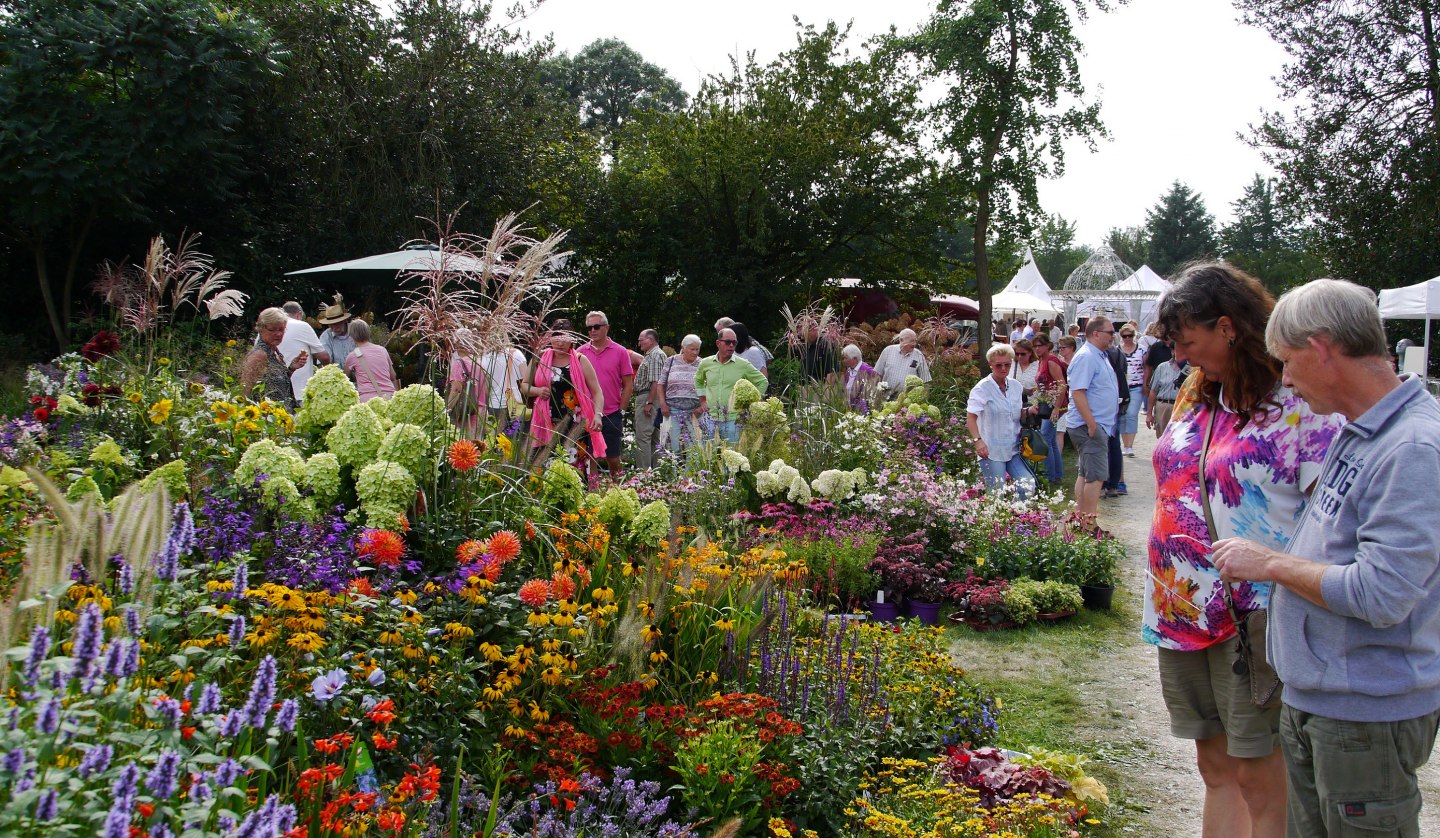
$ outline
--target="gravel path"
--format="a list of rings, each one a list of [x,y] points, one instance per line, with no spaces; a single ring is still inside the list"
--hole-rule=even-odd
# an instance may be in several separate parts
[[[1119,791],[1129,803],[1144,809],[1135,813],[1128,832],[1148,836],[1200,836],[1203,787],[1194,765],[1194,750],[1189,741],[1172,738],[1159,688],[1155,647],[1141,641],[1139,634],[1140,594],[1144,589],[1143,571],[1155,492],[1155,480],[1150,458],[1155,442],[1153,433],[1142,428],[1136,440],[1136,457],[1125,461],[1128,496],[1101,502],[1100,525],[1115,534],[1127,546],[1128,560],[1122,572],[1122,588],[1116,595],[1135,623],[1128,642],[1089,662],[1077,686],[1085,700],[1096,711],[1086,723],[1101,749],[1103,761],[1113,766],[1121,776]],[[1440,759],[1421,769],[1422,789],[1426,803],[1421,822],[1421,835],[1440,836]]]

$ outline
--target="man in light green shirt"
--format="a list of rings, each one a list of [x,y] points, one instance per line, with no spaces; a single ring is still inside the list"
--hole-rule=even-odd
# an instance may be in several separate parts
[[[768,379],[748,361],[735,354],[736,338],[732,329],[723,328],[716,340],[717,354],[701,359],[695,378],[695,387],[700,396],[699,411],[703,412],[713,406],[712,417],[717,431],[727,442],[734,444],[738,442],[739,434],[735,418],[729,409],[732,394],[737,381],[747,379],[763,394],[767,391]]]

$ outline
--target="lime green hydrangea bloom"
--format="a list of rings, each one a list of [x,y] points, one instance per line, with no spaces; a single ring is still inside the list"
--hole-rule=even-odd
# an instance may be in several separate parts
[[[378,459],[361,470],[356,480],[356,491],[366,515],[368,527],[391,528],[396,526],[400,516],[416,497],[416,481],[407,469],[398,463]]]
[[[107,438],[95,446],[89,455],[89,461],[98,465],[107,465],[119,468],[130,467],[130,463],[125,456],[120,447],[114,440]]]
[[[0,487],[20,489],[27,492],[35,492],[35,486],[23,470],[9,466],[0,466]]]
[[[386,434],[379,447],[376,455],[378,459],[398,463],[405,467],[417,481],[425,481],[433,471],[434,461],[430,451],[431,438],[421,427],[406,423],[397,423]]]
[[[323,452],[312,455],[306,462],[304,486],[313,494],[317,505],[330,506],[338,498],[341,488],[339,459],[333,454]]]
[[[56,413],[71,415],[80,415],[88,412],[89,408],[82,404],[70,394],[62,394],[57,400]]]
[[[401,389],[390,398],[386,412],[389,420],[395,424],[411,424],[427,430],[437,437],[450,428],[450,424],[444,398],[431,385],[421,384],[414,384]]]
[[[573,513],[578,510],[585,493],[582,480],[579,474],[572,466],[559,459],[552,459],[547,466],[543,476],[542,500],[548,505],[554,506],[565,512]]]
[[[189,493],[188,470],[187,464],[182,460],[174,460],[157,468],[144,477],[141,482],[142,488],[149,490],[158,482],[163,483],[171,499],[175,500],[185,497]]]
[[[103,500],[102,494],[99,487],[89,474],[85,474],[71,484],[66,493],[65,498],[72,502],[77,502],[87,496],[94,496]]]
[[[730,407],[733,412],[742,412],[761,400],[761,395],[757,387],[751,381],[743,378],[736,382],[732,391]]]
[[[634,489],[611,487],[601,498],[597,508],[597,516],[612,533],[618,533],[635,518],[641,507],[638,494]]]
[[[834,469],[830,469],[821,472],[811,483],[811,487],[816,495],[828,500],[835,502],[846,500],[853,494],[855,487],[854,479],[851,472]]]
[[[293,484],[298,480],[302,480],[305,472],[305,460],[299,452],[287,446],[282,446],[269,439],[262,439],[250,445],[242,456],[234,474],[242,487],[251,487],[259,475],[266,475],[271,478],[285,478]]]
[[[655,547],[669,534],[671,523],[671,510],[663,500],[655,500],[640,508],[626,527],[624,532],[633,544]]]
[[[305,388],[304,406],[297,416],[297,426],[304,431],[319,431],[334,425],[346,411],[359,404],[358,390],[339,365],[329,364],[322,367],[313,374]]]
[[[374,406],[384,400],[374,399],[366,403],[356,405],[342,414],[326,436],[326,446],[337,458],[340,463],[353,469],[359,469],[375,460],[386,430],[374,411]]]

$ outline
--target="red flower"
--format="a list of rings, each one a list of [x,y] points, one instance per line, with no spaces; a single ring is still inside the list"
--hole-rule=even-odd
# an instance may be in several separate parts
[[[396,748],[398,744],[398,738],[387,738],[381,731],[375,731],[371,738],[373,743],[378,750],[392,750]]]
[[[521,586],[518,594],[521,601],[532,608],[541,608],[549,601],[552,595],[551,583],[542,579],[533,579],[526,582]]]
[[[196,730],[196,726],[183,726],[181,729],[182,735],[182,739],[187,740],[192,738]]]
[[[33,413],[33,417],[36,421],[43,422],[47,421],[50,414],[50,410],[44,407],[37,407]]]
[[[367,715],[374,723],[383,725],[392,722],[396,717],[394,710],[394,702],[390,699],[386,699],[373,707]]]
[[[463,473],[471,470],[479,464],[481,451],[473,441],[462,439],[451,444],[448,450],[448,460],[451,466],[456,470]]]
[[[101,330],[81,348],[81,354],[88,361],[95,363],[101,358],[116,354],[121,347],[117,336],[110,332]]]
[[[518,557],[521,551],[521,544],[517,535],[508,530],[501,530],[490,537],[488,541],[486,551],[496,558],[499,562],[508,562]]]
[[[153,814],[155,808],[153,804],[147,803],[138,803],[137,809],[142,818],[149,819]]]
[[[487,552],[487,544],[484,540],[469,539],[462,542],[457,548],[457,560],[462,564],[474,564]]]
[[[380,829],[392,831],[398,834],[403,830],[405,822],[405,814],[401,811],[397,809],[390,809],[381,813],[377,818],[376,824]]]
[[[361,536],[357,545],[359,556],[371,559],[379,566],[397,566],[405,551],[404,540],[399,534],[389,530],[367,530]]]

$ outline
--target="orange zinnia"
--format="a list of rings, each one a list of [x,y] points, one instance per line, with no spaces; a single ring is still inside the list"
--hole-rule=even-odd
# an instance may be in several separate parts
[[[522,546],[517,535],[508,530],[502,530],[492,535],[488,542],[486,552],[490,553],[494,558],[501,562],[508,562],[519,556]]]
[[[358,545],[358,552],[361,557],[371,559],[377,566],[397,566],[405,551],[405,546],[402,536],[389,530],[367,530],[361,535]]]
[[[480,460],[480,450],[473,441],[462,439],[451,444],[448,450],[448,461],[453,468],[460,472],[467,472],[477,466]]]

